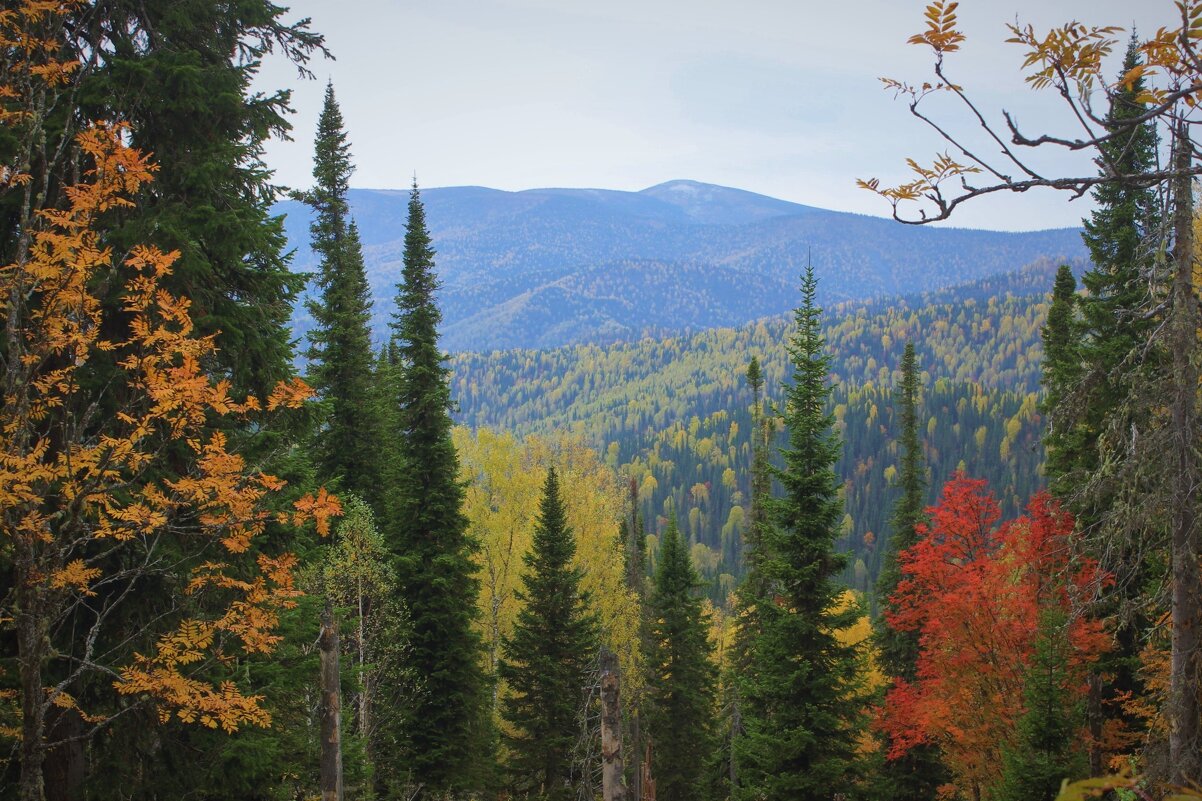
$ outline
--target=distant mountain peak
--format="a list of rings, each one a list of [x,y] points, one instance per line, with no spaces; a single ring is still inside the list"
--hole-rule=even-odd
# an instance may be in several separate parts
[[[814,208],[744,190],[685,179],[676,179],[646,188],[639,193],[676,207],[685,213],[687,217],[699,223],[740,225],[757,222],[776,217],[794,216],[814,212]]]

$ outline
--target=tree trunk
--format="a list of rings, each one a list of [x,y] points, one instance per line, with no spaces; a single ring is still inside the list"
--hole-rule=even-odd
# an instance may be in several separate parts
[[[621,736],[621,713],[619,693],[619,674],[616,654],[604,648],[601,655],[601,701],[602,705],[601,728],[601,740],[603,801],[625,801],[625,787],[623,781],[623,770]]]
[[[1192,181],[1184,172],[1190,165],[1189,146],[1184,123],[1179,124],[1176,136],[1174,166],[1180,177],[1174,179],[1174,232],[1175,246],[1171,338],[1173,380],[1171,418],[1173,448],[1171,541],[1172,545],[1172,634],[1169,709],[1169,746],[1172,783],[1186,787],[1202,781],[1202,741],[1199,737],[1201,709],[1199,703],[1202,633],[1202,580],[1199,573],[1196,506],[1199,483],[1197,420],[1198,367],[1194,361],[1198,334],[1197,299],[1191,282],[1194,263]]]
[[[42,671],[45,658],[48,633],[43,608],[43,591],[33,577],[35,561],[34,546],[23,536],[17,536],[15,557],[17,592],[15,622],[17,631],[19,672],[22,711],[20,757],[20,773],[18,797],[21,801],[44,801],[44,787],[43,768],[45,757],[45,693]]]
[[[1086,717],[1090,734],[1089,751],[1089,776],[1096,777],[1103,775],[1104,770],[1102,745],[1103,727],[1105,716],[1103,705],[1103,676],[1095,670],[1090,675],[1088,681],[1088,690],[1086,706]]]
[[[359,734],[367,744],[370,721],[371,682],[366,668],[368,647],[366,641],[366,626],[365,621],[367,610],[367,605],[362,584],[361,576],[358,583],[358,640],[357,644],[358,654],[358,671],[360,679],[359,718]]]
[[[733,798],[739,785],[738,764],[736,749],[738,736],[741,732],[741,716],[739,698],[736,690],[733,694],[732,703],[729,749],[729,775],[730,793]]]
[[[327,600],[321,614],[321,632],[319,641],[320,659],[320,690],[321,694],[320,711],[320,784],[322,801],[343,801],[343,787],[340,724],[341,709],[339,665],[339,636],[331,601]]]
[[[85,728],[83,720],[77,710],[51,707],[45,721],[48,741],[62,743],[48,750],[43,767],[44,791],[48,801],[83,801],[87,770],[84,741]]]

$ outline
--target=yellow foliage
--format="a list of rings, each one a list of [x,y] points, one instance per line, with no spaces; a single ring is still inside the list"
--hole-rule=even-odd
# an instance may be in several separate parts
[[[502,639],[512,633],[520,606],[514,591],[520,588],[523,558],[532,545],[533,530],[547,468],[553,465],[559,473],[568,522],[576,538],[575,564],[584,571],[582,585],[600,619],[604,643],[618,654],[623,678],[623,696],[636,699],[642,686],[642,656],[637,650],[639,615],[636,596],[625,586],[624,564],[618,536],[625,494],[618,477],[598,454],[571,437],[550,440],[532,436],[520,441],[511,434],[457,427],[452,434],[460,462],[461,478],[468,483],[464,508],[472,535],[481,546],[476,557],[480,573],[479,620],[490,669],[495,669]],[[501,698],[507,690],[501,685],[495,698]]]

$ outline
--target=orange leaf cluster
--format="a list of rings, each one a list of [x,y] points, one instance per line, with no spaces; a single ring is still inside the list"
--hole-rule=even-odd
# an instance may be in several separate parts
[[[4,327],[4,404],[0,406],[0,553],[12,564],[17,587],[37,601],[0,610],[6,624],[23,625],[22,615],[40,614],[53,621],[105,579],[104,567],[121,547],[151,552],[156,538],[174,538],[194,552],[217,545],[232,557],[242,553],[275,517],[264,502],[285,482],[250,470],[216,424],[232,415],[237,423],[256,412],[297,407],[313,394],[299,379],[280,384],[266,400],[231,398],[229,382],[213,380],[202,365],[214,349],[213,338],[196,336],[187,299],[173,295],[162,286],[178,254],[140,245],[117,265],[96,224],[110,209],[132,206],[131,197],[153,178],[156,166],[125,143],[129,133],[123,124],[95,123],[77,135],[75,143],[91,168],[67,191],[64,206],[40,210],[25,229],[29,247],[12,263],[0,266],[0,327]],[[214,685],[203,677],[204,666],[230,659],[233,647],[244,653],[266,653],[275,645],[279,611],[295,603],[294,558],[258,556],[257,572],[211,560],[194,573],[186,591],[205,600],[190,607],[211,610],[206,617],[181,620],[129,666],[114,665],[117,691],[157,702],[161,715],[232,731],[242,724],[267,725],[270,719],[255,696],[243,695],[233,683]],[[52,58],[63,49],[54,34],[67,3],[27,0],[17,8],[0,11],[0,48],[8,68],[0,80],[0,123],[25,124],[29,86],[63,82],[75,67]],[[314,522],[323,536],[342,507],[325,490],[297,502],[286,522],[298,526]],[[89,364],[100,353],[113,354],[116,386],[104,387],[121,400],[121,411],[106,420],[96,388],[88,388]],[[104,284],[122,286],[121,309],[107,312],[94,291]],[[48,692],[51,704],[75,703],[60,687]],[[11,184],[16,173],[7,169],[2,178]]]
[[[956,28],[957,20],[955,12],[959,2],[944,2],[944,0],[938,0],[927,6],[924,14],[928,29],[907,39],[909,44],[929,45],[937,54],[956,51],[966,37]]]
[[[1023,64],[1024,70],[1038,65],[1038,69],[1024,78],[1035,89],[1053,88],[1065,89],[1070,81],[1079,94],[1087,95],[1100,78],[1104,59],[1110,54],[1115,43],[1114,35],[1123,29],[1115,26],[1092,27],[1073,21],[1048,31],[1041,39],[1030,25],[1007,24],[1012,35],[1006,42],[1023,45],[1029,48]]]

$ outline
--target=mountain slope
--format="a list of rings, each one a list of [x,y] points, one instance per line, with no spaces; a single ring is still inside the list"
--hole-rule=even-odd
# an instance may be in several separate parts
[[[1043,257],[1066,258],[1084,254],[1076,229],[1020,233],[909,227],[884,219],[817,209],[739,190],[686,181],[674,181],[637,192],[582,189],[543,189],[509,193],[475,186],[424,190],[423,195],[443,286],[440,297],[445,319],[443,346],[452,351],[555,346],[583,342],[602,343],[745,323],[792,308],[798,276],[810,257],[819,273],[822,303],[924,292],[1007,272]],[[351,190],[350,201],[362,238],[376,304],[373,322],[377,337],[383,339],[400,268],[407,191]],[[292,201],[280,204],[298,270],[312,270],[315,262],[308,248],[308,210]],[[296,328],[303,333],[311,324],[299,306]]]
[[[686,336],[611,344],[460,354],[452,359],[452,389],[461,423],[525,433],[575,433],[605,454],[608,461],[639,482],[642,511],[653,533],[665,524],[667,508],[676,508],[716,601],[722,601],[742,569],[741,539],[749,473],[750,396],[743,375],[752,354],[761,361],[768,399],[779,404],[790,371],[785,346],[792,329],[791,316],[783,315],[737,327],[712,329]],[[1042,481],[1038,404],[1040,333],[1057,264],[1044,259],[1019,272],[912,297],[848,302],[829,308],[823,323],[837,381],[830,404],[844,446],[838,469],[845,480],[847,515],[839,545],[854,554],[846,580],[859,589],[869,589],[876,577],[893,498],[897,453],[892,390],[905,341],[915,340],[924,382],[921,418],[929,468],[929,501],[956,468],[991,481],[1007,514],[1014,514]]]

